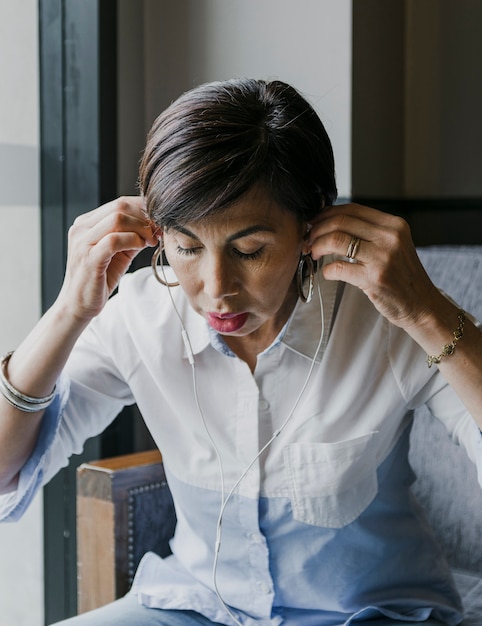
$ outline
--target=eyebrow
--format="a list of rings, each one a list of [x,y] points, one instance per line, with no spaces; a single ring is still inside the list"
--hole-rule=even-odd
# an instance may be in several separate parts
[[[253,225],[239,231],[233,234],[228,238],[228,243],[238,239],[249,236],[256,233],[261,232],[267,232],[271,233],[276,232],[274,228],[263,225]],[[193,233],[186,228],[180,225],[178,225],[171,227],[179,232],[195,240],[199,241],[199,238]]]

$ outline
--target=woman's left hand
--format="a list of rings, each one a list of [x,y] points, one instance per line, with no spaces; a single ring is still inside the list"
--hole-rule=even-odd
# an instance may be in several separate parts
[[[429,278],[418,257],[407,223],[401,218],[356,204],[347,204],[328,208],[313,223],[307,239],[313,258],[318,259],[326,255],[335,255],[335,259],[323,265],[322,271],[326,279],[341,280],[358,287],[365,293],[382,315],[394,324],[404,329],[423,349],[427,355],[438,355],[453,335],[458,322],[459,309],[436,288]],[[468,317],[465,321],[463,336],[454,353],[440,361],[438,365],[448,383],[455,389],[482,431],[482,334]],[[361,239],[353,259],[347,258],[353,237]]]
[[[313,223],[308,238],[314,260],[329,255],[335,255],[335,260],[322,266],[325,279],[341,280],[358,287],[365,293],[382,315],[395,325],[408,329],[419,321],[435,306],[441,295],[427,275],[418,257],[407,222],[399,217],[357,204],[346,204],[328,208]],[[346,257],[354,237],[360,240],[353,260]]]

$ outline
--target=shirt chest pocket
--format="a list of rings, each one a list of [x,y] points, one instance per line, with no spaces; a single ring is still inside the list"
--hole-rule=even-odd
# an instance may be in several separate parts
[[[296,520],[313,525],[334,528],[340,528],[352,522],[365,510],[375,497],[378,487],[375,439],[377,433],[371,433],[355,439],[333,443],[297,443],[288,445],[284,450],[284,462],[288,483],[293,515]]]

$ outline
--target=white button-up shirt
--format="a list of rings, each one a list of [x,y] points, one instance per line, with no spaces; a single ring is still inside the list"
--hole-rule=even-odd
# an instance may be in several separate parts
[[[194,361],[194,375],[178,317],[166,292],[145,269],[123,278],[119,292],[84,332],[72,354],[59,385],[59,396],[46,414],[37,448],[23,469],[17,492],[2,499],[0,514],[9,520],[20,516],[37,489],[66,464],[70,455],[80,451],[86,438],[102,432],[124,405],[136,402],[162,455],[177,514],[177,528],[171,543],[173,554],[165,559],[149,553],[141,562],[133,586],[141,602],[150,607],[192,609],[221,624],[235,624],[214,592],[212,579],[217,521],[224,496],[232,491],[223,513],[216,579],[221,597],[240,622],[247,625],[328,626],[381,616],[420,621],[431,616],[453,626],[461,620],[461,607],[445,563],[410,494],[411,471],[407,458],[411,410],[424,402],[444,422],[453,440],[464,445],[482,474],[482,446],[480,433],[459,399],[434,368],[428,370],[422,349],[403,332],[378,314],[361,290],[326,281],[319,275],[325,329],[322,337],[320,303],[316,296],[310,304],[298,303],[287,325],[272,346],[259,355],[254,375],[193,310],[179,287],[171,291],[191,345]],[[265,451],[260,451],[284,423],[282,430]]]

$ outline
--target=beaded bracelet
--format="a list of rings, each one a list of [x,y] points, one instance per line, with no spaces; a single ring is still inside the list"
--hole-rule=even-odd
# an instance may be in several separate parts
[[[455,351],[456,345],[463,336],[463,332],[464,326],[466,319],[466,315],[463,310],[459,310],[458,315],[459,324],[453,333],[453,339],[451,343],[444,345],[441,353],[437,356],[433,356],[427,355],[426,361],[430,369],[433,364],[439,364],[442,358],[448,356],[452,355]]]
[[[6,371],[8,363],[13,353],[13,351],[4,355],[1,360],[0,373],[0,392],[8,403],[15,408],[24,412],[32,413],[44,410],[52,403],[55,396],[56,386],[50,395],[41,398],[28,396],[22,393],[12,386],[8,380]]]

